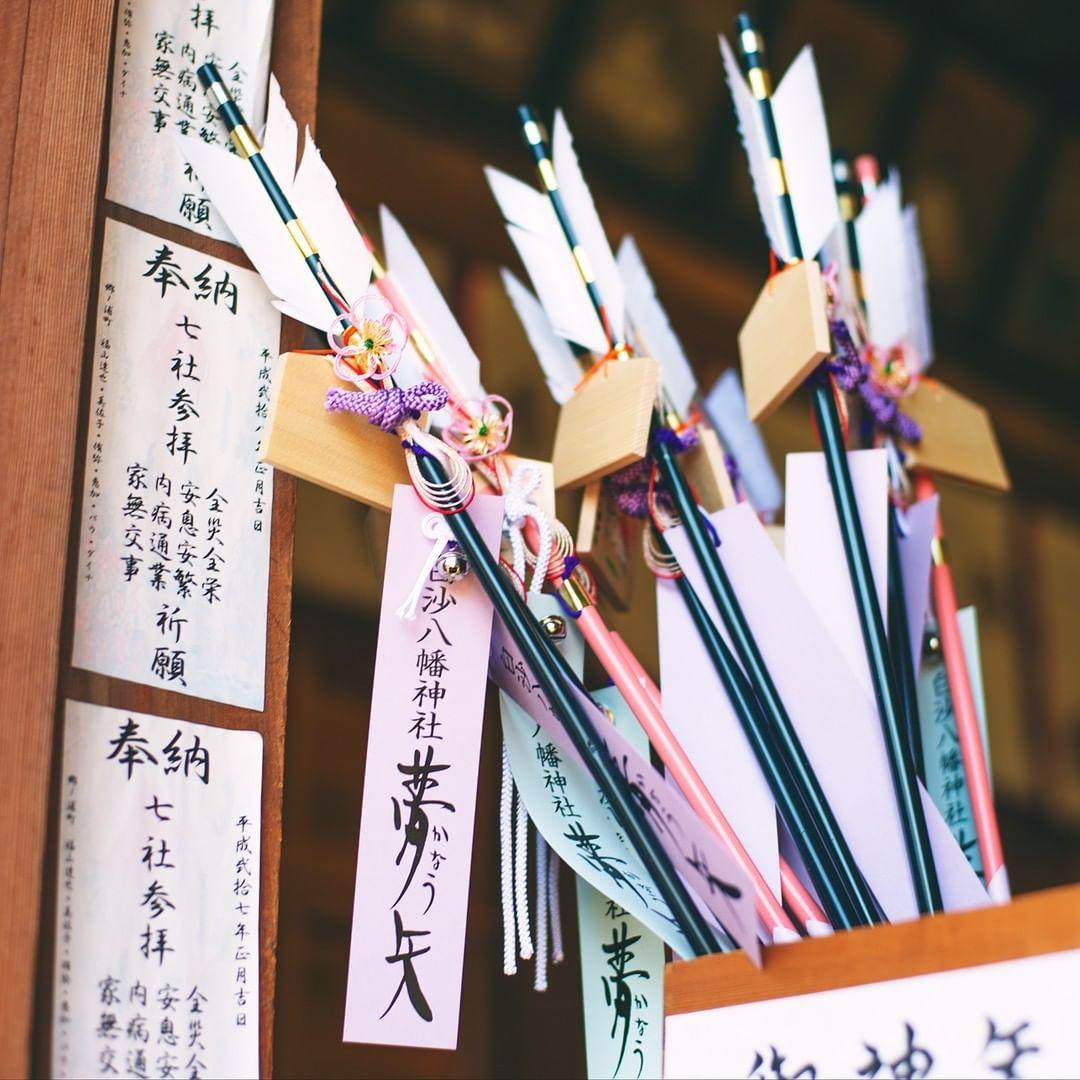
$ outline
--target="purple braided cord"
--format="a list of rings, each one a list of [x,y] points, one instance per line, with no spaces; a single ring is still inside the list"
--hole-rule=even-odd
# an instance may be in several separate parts
[[[332,412],[348,411],[363,416],[371,423],[386,432],[392,432],[407,419],[417,419],[424,412],[438,411],[447,405],[449,398],[448,391],[437,382],[425,381],[406,388],[398,387],[381,388],[373,392],[349,391],[336,387],[326,391],[325,410]]]
[[[834,357],[825,363],[826,370],[836,378],[837,385],[844,392],[858,392],[872,418],[875,428],[907,442],[917,442],[921,437],[921,428],[915,420],[901,412],[897,400],[886,393],[872,377],[872,368],[859,355],[844,320],[831,320],[830,327],[837,351]]]
[[[737,461],[733,455],[729,453],[724,453],[724,463],[727,474],[733,490],[737,492],[739,488],[740,480],[741,476]]]
[[[649,480],[653,463],[650,455],[607,476],[604,482],[608,492],[612,494],[620,511],[627,516],[639,519],[649,518],[650,513],[648,491]],[[697,444],[697,435],[695,429],[689,429],[681,435],[666,428],[661,428],[655,437],[670,444],[675,452],[679,453]],[[667,494],[657,488],[655,497],[665,500],[665,505],[669,506]]]

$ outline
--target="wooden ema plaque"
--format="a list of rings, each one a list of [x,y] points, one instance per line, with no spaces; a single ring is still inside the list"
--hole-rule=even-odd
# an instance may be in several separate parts
[[[724,451],[716,432],[703,424],[698,425],[698,444],[682,454],[680,459],[687,479],[700,505],[709,513],[735,505],[737,500],[725,462]]]
[[[352,388],[335,376],[327,357],[291,352],[279,356],[274,372],[271,398],[261,458],[273,467],[379,509],[390,510],[394,485],[409,483],[405,454],[396,437],[373,426],[362,417],[347,412],[330,413],[323,407],[327,391],[333,387]]]
[[[633,584],[633,559],[639,543],[641,523],[620,513],[612,498],[603,491],[602,481],[596,480],[585,488],[580,509],[578,531],[575,544],[577,554],[607,599],[617,610],[625,611],[629,609]]]
[[[769,278],[757,298],[738,335],[742,374],[749,418],[758,422],[775,410],[831,352],[825,289],[819,265],[811,259],[798,263]]]
[[[913,393],[901,402],[902,410],[920,425],[922,436],[918,444],[904,444],[909,468],[919,468],[1003,492],[1010,489],[1010,479],[987,411],[975,402],[934,379],[924,378],[919,380]]]
[[[560,411],[552,456],[557,490],[578,488],[645,457],[653,411],[660,389],[660,368],[657,361],[645,357],[606,361],[594,370]]]

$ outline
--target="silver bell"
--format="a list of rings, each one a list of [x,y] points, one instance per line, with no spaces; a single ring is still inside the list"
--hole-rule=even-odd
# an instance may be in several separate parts
[[[566,638],[567,630],[565,619],[559,615],[548,615],[540,620],[541,627],[549,638],[554,641],[561,641]]]
[[[450,550],[439,558],[433,576],[437,580],[450,584],[453,584],[466,576],[469,572],[470,567],[467,559],[463,553],[457,550]]]

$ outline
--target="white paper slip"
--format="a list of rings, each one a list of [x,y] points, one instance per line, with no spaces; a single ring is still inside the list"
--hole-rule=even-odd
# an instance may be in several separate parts
[[[173,134],[211,144],[228,145],[228,135],[197,80],[196,69],[208,60],[214,62],[249,124],[257,133],[264,122],[273,8],[272,0],[229,0],[225,2],[182,0],[121,0],[116,30],[106,198],[155,217],[227,241],[234,239],[178,151]]]
[[[255,1077],[259,1072],[259,892],[262,738],[258,732],[228,730],[68,700],[65,711],[59,828],[52,1067],[54,1077],[123,1076]]]
[[[1080,977],[1080,949],[1059,953],[853,987],[670,1016],[665,1023],[665,1077],[797,1077],[805,1079],[852,1077],[1060,1077],[1076,1075],[1075,998],[1068,990]]]
[[[271,361],[277,352],[281,320],[256,274],[110,219],[104,236],[82,507],[72,664],[103,674],[257,710],[263,707],[272,479],[271,468],[258,462],[258,445],[269,402]]]

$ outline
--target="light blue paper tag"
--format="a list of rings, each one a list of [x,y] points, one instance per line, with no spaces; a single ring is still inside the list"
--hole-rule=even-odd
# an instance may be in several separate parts
[[[589,773],[560,751],[536,722],[504,692],[500,691],[502,728],[515,782],[533,823],[556,854],[575,873],[656,934],[678,954],[687,958],[694,953],[653,881],[617,825]],[[543,595],[529,598],[529,606],[538,617],[563,614],[554,597]],[[581,647],[578,630],[571,624],[562,649],[564,656]]]
[[[924,662],[918,681],[918,701],[927,789],[973,868],[981,877],[983,872],[944,662],[940,656]],[[979,652],[976,610],[970,607],[957,612],[988,770],[990,770],[989,746]]]
[[[576,881],[587,1067],[589,1080],[659,1078],[662,1072],[663,985],[665,954],[662,940],[613,900],[596,891],[579,877]],[[610,687],[593,693],[593,697],[611,712],[616,727],[644,755],[648,754],[649,741],[616,688]]]
[[[741,482],[754,509],[771,521],[782,505],[783,490],[759,429],[747,416],[746,402],[738,372],[732,368],[723,373],[706,397],[705,410],[719,433],[727,451],[735,460]]]

